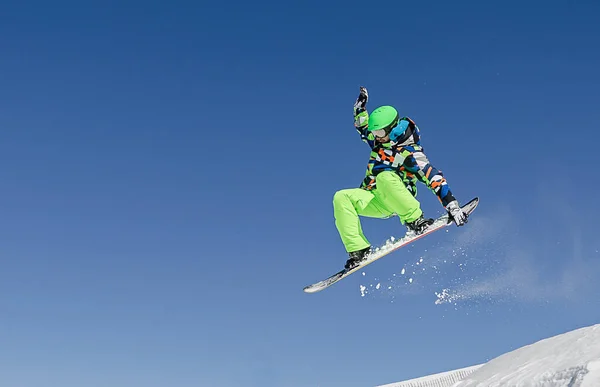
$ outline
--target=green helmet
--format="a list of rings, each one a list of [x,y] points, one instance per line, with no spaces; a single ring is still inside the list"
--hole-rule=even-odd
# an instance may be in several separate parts
[[[394,107],[390,106],[381,106],[371,112],[370,117],[369,115],[368,129],[370,132],[374,132],[375,135],[379,137],[384,137],[391,132],[392,129],[398,125],[399,117],[398,111]]]

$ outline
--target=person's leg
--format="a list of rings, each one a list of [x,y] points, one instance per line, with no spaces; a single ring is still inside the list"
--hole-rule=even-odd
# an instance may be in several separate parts
[[[359,216],[378,218],[386,218],[394,215],[384,208],[376,198],[373,192],[358,188],[344,189],[336,192],[333,198],[335,224],[347,252],[355,252],[369,247],[370,243],[364,235],[361,226]]]
[[[417,200],[406,187],[398,174],[390,171],[385,171],[378,174],[376,178],[376,184],[377,188],[375,194],[378,200],[388,211],[397,215],[403,224],[410,223],[421,217],[423,213]]]

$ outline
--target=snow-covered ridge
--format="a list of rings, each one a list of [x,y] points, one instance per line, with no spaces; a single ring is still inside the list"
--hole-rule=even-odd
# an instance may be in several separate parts
[[[483,365],[477,365],[469,367],[422,377],[401,382],[383,385],[377,387],[446,387],[451,386],[457,382],[462,380],[481,367]]]
[[[536,342],[500,356],[482,365],[462,369],[467,371],[462,380],[457,381],[454,377],[448,378],[454,371],[387,385],[386,387],[524,387],[600,387],[600,324],[582,328]],[[455,375],[460,377],[460,372]]]
[[[465,379],[452,387],[465,387],[484,386],[489,387],[500,386],[581,387],[600,387],[600,324],[589,327],[579,329],[543,340],[508,353],[490,361]]]

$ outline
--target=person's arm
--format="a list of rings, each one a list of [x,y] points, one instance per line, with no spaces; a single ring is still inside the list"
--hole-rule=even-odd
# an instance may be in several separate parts
[[[416,176],[419,181],[426,185],[428,189],[436,195],[441,204],[445,207],[455,199],[445,178],[442,171],[432,165],[425,154],[421,150],[417,150],[405,159],[404,164],[405,168]]]
[[[421,146],[412,146],[415,148],[413,152],[406,150],[403,166],[409,172],[413,174],[416,178],[427,186],[429,190],[435,194],[442,205],[450,215],[456,224],[460,226],[467,222],[467,217],[460,207],[449,186],[446,179],[441,171],[431,164],[427,157],[422,151]]]
[[[368,125],[369,115],[366,106],[368,99],[368,92],[365,87],[361,86],[359,95],[356,100],[354,104],[353,112],[354,116],[354,125],[361,138],[362,141],[366,143],[372,148],[375,146],[375,138],[373,134],[368,131]]]

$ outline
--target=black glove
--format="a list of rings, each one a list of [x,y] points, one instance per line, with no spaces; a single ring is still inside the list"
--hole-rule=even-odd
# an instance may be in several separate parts
[[[367,87],[361,86],[360,89],[360,93],[355,102],[354,106],[355,114],[359,113],[365,110],[366,110],[366,106],[368,99],[368,92],[366,88]]]

